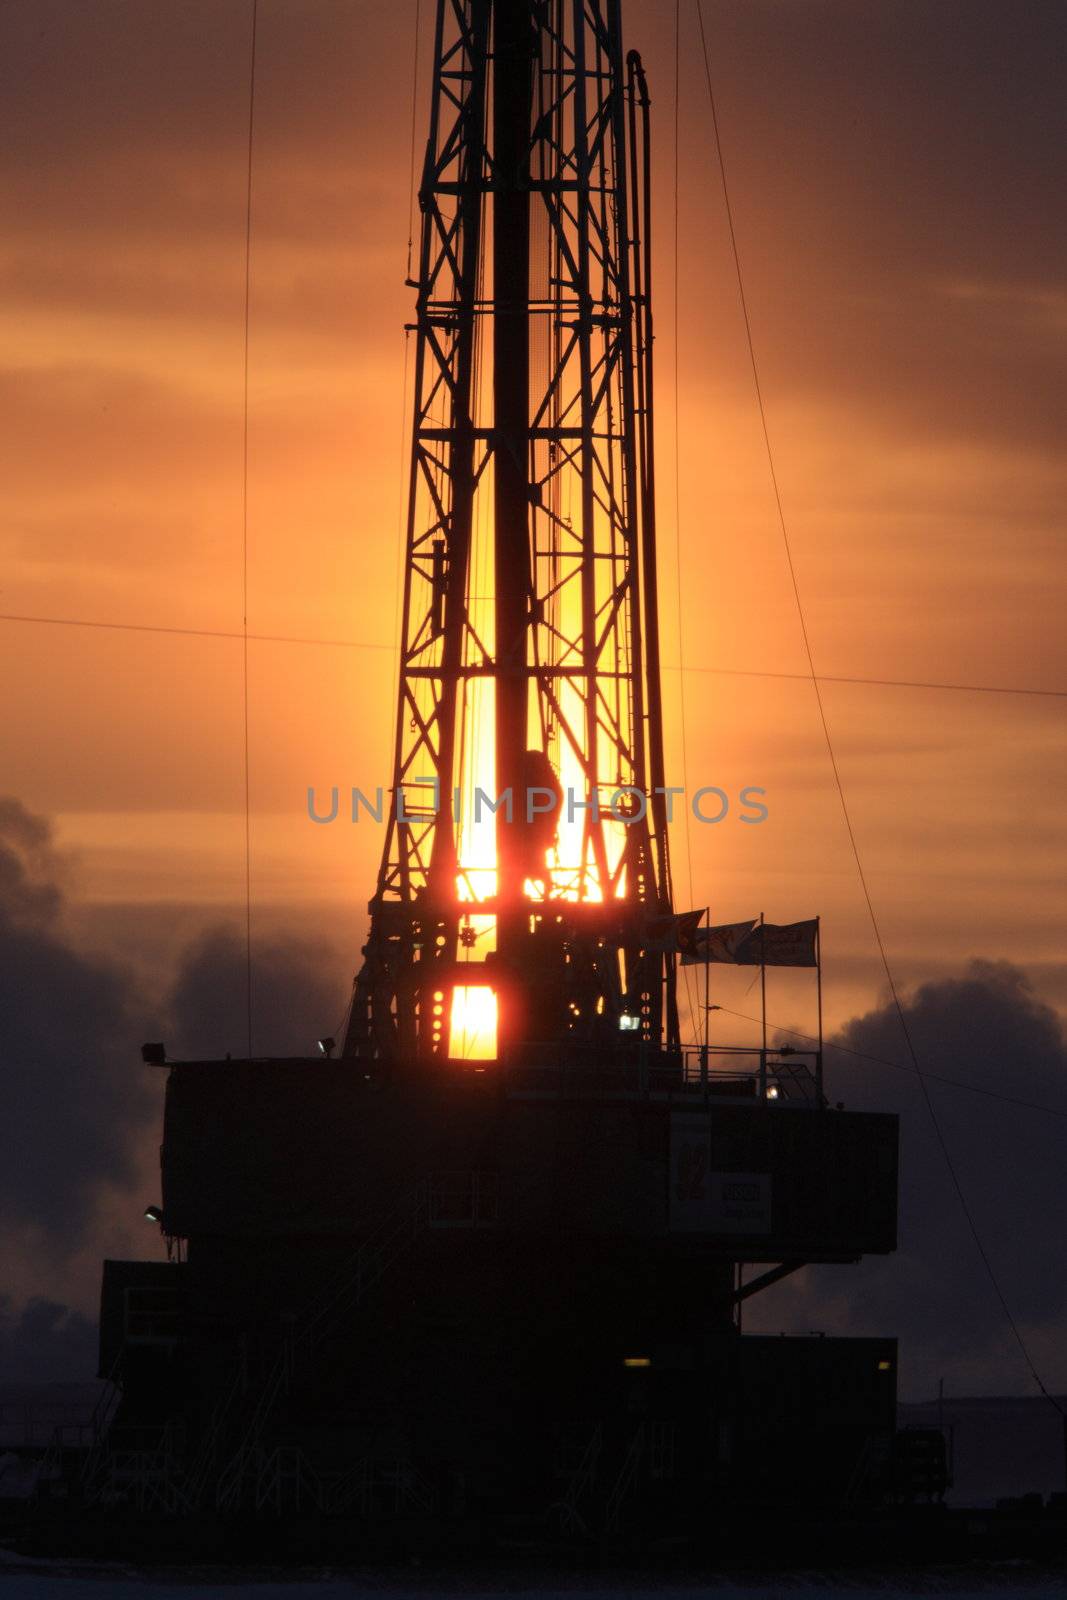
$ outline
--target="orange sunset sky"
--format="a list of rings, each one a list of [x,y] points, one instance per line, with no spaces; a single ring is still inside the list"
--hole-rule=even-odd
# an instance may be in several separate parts
[[[1064,805],[1067,244],[1063,204],[1063,25],[1055,7],[709,0],[705,8],[727,170],[772,443],[816,665],[821,675],[1062,692],[1059,696],[826,683],[825,706],[886,946],[904,986],[959,972],[971,957],[1015,962],[1048,1004],[1067,1009]],[[7,82],[0,302],[3,792],[55,823],[71,939],[154,978],[203,925],[245,916],[241,641],[124,627],[240,633],[242,617],[242,433],[245,193],[250,11],[246,0],[7,0],[0,23]],[[394,697],[403,416],[414,0],[260,0],[254,146],[249,398],[249,630],[304,641],[250,643],[252,918],[256,949],[292,932],[324,941],[338,1022],[362,940],[382,836],[373,824],[311,826],[306,788],[389,785]],[[674,259],[674,0],[628,0],[627,44],[641,48],[652,84],[655,149],[658,454],[668,770],[672,782],[767,789],[767,824],[677,827],[673,843],[679,902],[711,907],[713,919],[823,917],[826,1023],[834,1028],[876,1004],[884,982],[823,742],[768,473],[715,155],[694,5],[681,3],[678,256]],[[815,1020],[810,985],[784,974],[768,985],[772,1020],[803,1029]],[[754,1014],[759,995],[745,973],[716,976],[724,1003]],[[423,138],[432,4],[422,0],[417,122]],[[88,1267],[71,1276],[79,1304],[92,1301]],[[78,619],[107,627],[61,626],[12,618]],[[130,1072],[142,1036],[131,1019]],[[24,1260],[17,1284],[39,1286]]]

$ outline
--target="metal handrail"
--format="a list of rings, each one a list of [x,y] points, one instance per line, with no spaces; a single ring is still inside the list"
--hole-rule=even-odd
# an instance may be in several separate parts
[[[730,1098],[822,1107],[825,1103],[821,1087],[821,1057],[819,1052],[744,1046],[689,1046],[670,1052],[649,1049],[638,1042],[616,1045],[611,1040],[600,1043],[565,1042],[528,1045],[501,1067],[506,1090],[511,1096],[663,1098]]]

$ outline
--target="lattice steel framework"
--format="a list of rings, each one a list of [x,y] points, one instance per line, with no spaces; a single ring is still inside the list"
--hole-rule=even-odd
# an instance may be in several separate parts
[[[672,958],[650,949],[649,920],[671,910],[663,768],[656,602],[648,215],[648,100],[638,57],[623,60],[619,0],[438,0],[430,126],[422,183],[412,438],[395,769],[383,858],[345,1052],[402,1059],[462,1053],[448,1037],[453,988],[486,983],[500,997],[501,1049],[520,1050],[532,1041],[618,1039],[621,1016],[646,1044],[677,1043]]]

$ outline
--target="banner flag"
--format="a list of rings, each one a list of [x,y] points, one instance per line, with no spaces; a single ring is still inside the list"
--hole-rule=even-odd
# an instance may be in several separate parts
[[[682,965],[713,963],[737,963],[740,958],[738,952],[755,927],[754,919],[742,922],[696,929],[688,947],[682,947]]]
[[[705,913],[699,910],[673,915],[669,914],[647,918],[644,927],[645,948],[650,951],[669,953],[682,953],[685,960],[685,953],[692,945],[693,938]]]
[[[764,924],[756,926],[740,947],[734,959],[738,964],[789,967],[814,967],[818,966],[817,951],[818,918],[787,925]]]
[[[754,920],[705,928],[695,927],[688,937],[679,937],[676,948],[682,953],[682,965],[713,963],[799,967],[816,967],[818,918],[787,925],[757,924]]]

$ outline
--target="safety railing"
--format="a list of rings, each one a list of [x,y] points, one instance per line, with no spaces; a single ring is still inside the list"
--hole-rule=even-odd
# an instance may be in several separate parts
[[[639,1043],[615,1045],[610,1041],[585,1044],[569,1042],[525,1045],[515,1058],[501,1067],[506,1093],[513,1098],[635,1099],[674,1100],[691,1104],[695,1099],[753,1102],[811,1108],[824,1107],[821,1051],[796,1051],[787,1045],[778,1049],[738,1046],[685,1047],[673,1052],[651,1050]]]

